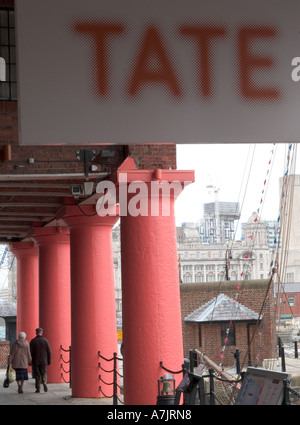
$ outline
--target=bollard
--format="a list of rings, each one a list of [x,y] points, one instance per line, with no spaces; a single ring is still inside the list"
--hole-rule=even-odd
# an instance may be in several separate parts
[[[281,365],[281,370],[282,372],[286,372],[285,357],[284,347],[283,345],[280,349]]]
[[[280,337],[278,337],[278,354],[279,352],[278,356],[281,357],[281,354],[282,342]]]
[[[241,370],[240,365],[240,353],[239,349],[236,349],[236,352],[234,353],[234,357],[236,360],[236,374],[238,374],[239,375]]]
[[[195,350],[194,349],[190,349],[189,351],[190,367],[190,372],[193,372],[194,371],[194,367],[197,367],[197,354]]]

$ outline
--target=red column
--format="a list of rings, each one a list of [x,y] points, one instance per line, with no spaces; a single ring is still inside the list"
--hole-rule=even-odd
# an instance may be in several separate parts
[[[49,383],[58,383],[68,381],[69,375],[63,373],[64,381],[62,377],[61,359],[60,356],[63,353],[60,348],[61,344],[64,349],[68,349],[71,344],[70,278],[70,237],[68,227],[37,227],[33,229],[32,236],[39,248],[39,308],[40,314],[39,321],[39,325],[44,331],[44,336],[49,340],[52,356],[51,364],[47,370],[47,378]],[[64,365],[64,369],[68,371],[68,365]],[[63,357],[67,360],[66,353]]]
[[[138,178],[147,184],[147,192],[144,187],[140,192],[140,207],[143,203],[142,215],[133,216],[130,207],[135,205],[137,201],[133,183],[137,178],[136,171],[129,172],[118,181],[127,181],[128,191],[135,195],[128,194],[128,213],[121,218],[122,292],[124,360],[124,390],[125,404],[147,405],[156,404],[158,392],[157,380],[166,372],[159,366],[162,361],[163,366],[173,371],[179,371],[184,361],[183,354],[183,347],[178,263],[174,209],[175,198],[171,193],[163,197],[151,192],[151,181],[157,178],[166,179],[165,189],[171,181],[177,180],[180,187],[180,181],[193,181],[193,172],[184,174],[180,172],[158,170],[157,172],[140,172]],[[164,215],[162,208],[162,198],[164,202],[164,207],[170,207],[169,214]],[[177,386],[182,378],[182,374],[174,376]],[[120,212],[122,208],[121,201],[123,194],[120,198]],[[120,185],[120,193],[125,189]]]
[[[38,274],[38,247],[32,242],[14,242],[9,245],[9,249],[15,256],[17,260],[17,334],[22,331],[26,332],[28,342],[29,341],[36,336],[35,331],[39,324],[39,314],[38,299],[39,295]]]
[[[94,206],[81,207],[81,211],[75,206],[67,206],[58,213],[68,225],[70,229],[71,241],[71,308],[72,314],[71,318],[72,352],[72,396],[83,398],[96,397],[112,396],[112,385],[107,385],[99,380],[99,374],[105,382],[109,383],[113,382],[113,374],[102,371],[98,366],[99,362],[104,369],[109,370],[113,369],[113,362],[107,363],[98,356],[98,350],[105,358],[113,358],[113,352],[117,352],[117,334],[112,240],[112,227],[117,221],[118,217],[100,217],[96,214]],[[103,393],[98,389],[100,385]]]

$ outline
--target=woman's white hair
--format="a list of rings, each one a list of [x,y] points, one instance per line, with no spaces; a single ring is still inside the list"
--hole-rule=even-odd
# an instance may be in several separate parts
[[[25,339],[26,337],[26,333],[25,332],[21,332],[18,334],[18,338],[21,339]]]

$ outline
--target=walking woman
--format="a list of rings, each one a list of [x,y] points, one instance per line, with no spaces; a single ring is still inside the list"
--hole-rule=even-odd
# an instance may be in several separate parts
[[[16,341],[12,346],[10,354],[10,362],[12,366],[16,372],[16,379],[18,386],[18,393],[21,394],[23,393],[23,389],[24,381],[28,379],[28,365],[31,365],[32,360],[31,356],[29,343],[26,339],[26,335],[24,332],[20,332]]]

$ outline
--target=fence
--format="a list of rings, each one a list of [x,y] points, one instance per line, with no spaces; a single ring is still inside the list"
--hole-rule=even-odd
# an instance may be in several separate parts
[[[195,350],[190,350],[190,360],[185,359],[185,363],[184,363],[181,371],[173,371],[165,367],[161,361],[160,363],[160,367],[169,373],[174,374],[183,373],[183,382],[186,378],[186,382],[183,386],[180,384],[177,389],[174,404],[179,404],[181,396],[183,396],[183,405],[193,405],[198,404],[203,405],[230,404],[234,404],[235,398],[238,392],[238,388],[237,386],[241,381],[241,379],[237,380],[225,379],[216,374],[213,368],[208,368],[208,374],[200,375],[202,376],[193,373],[194,367],[200,367],[201,373],[204,368],[204,365],[198,365],[196,362]],[[224,390],[223,386],[230,387],[231,391],[224,395]],[[219,384],[216,388],[215,381]]]
[[[208,368],[206,374],[202,373],[205,368],[204,364],[198,364],[197,357],[197,350],[190,350],[190,360],[186,358],[181,370],[173,371],[167,368],[160,361],[160,367],[165,371],[173,375],[178,374],[182,374],[183,378],[188,376],[188,386],[182,391],[177,389],[174,404],[179,404],[179,399],[183,394],[183,403],[187,405],[199,404],[200,405],[234,405],[245,373],[240,371],[239,354],[238,348],[235,353],[232,353],[236,361],[236,372],[239,378],[230,377],[226,372],[215,371],[212,367]],[[124,404],[119,395],[123,391],[118,381],[124,376],[118,371],[118,362],[122,362],[124,358],[119,358],[115,352],[112,358],[105,358],[98,350],[98,355],[104,362],[113,364],[112,369],[103,366],[99,360],[98,367],[107,374],[112,374],[112,380],[109,382],[104,381],[100,372],[99,380],[106,385],[112,386],[112,395],[108,395],[104,393],[101,384],[99,389],[104,397],[113,399],[113,405]],[[282,405],[300,405],[300,394],[296,389],[291,387],[291,383],[284,380],[284,397]],[[63,380],[71,386],[71,345],[68,350],[60,346],[61,351],[69,354],[69,360],[64,360],[62,353],[61,356],[61,368],[65,374],[70,374],[69,381],[65,380],[63,373],[61,375]],[[286,372],[286,360],[285,346],[279,338],[278,341],[278,351],[281,362],[281,371]],[[293,343],[294,349],[294,358],[298,358],[298,348],[297,343]],[[69,371],[64,370],[64,364],[69,364]],[[291,356],[292,352],[290,349],[287,354]],[[198,374],[197,367],[202,371]]]
[[[69,387],[71,388],[72,387],[71,378],[71,347],[70,345],[68,350],[63,348],[61,344],[60,347],[60,348],[63,352],[68,353],[69,353],[69,360],[64,360],[62,352],[60,355],[61,362],[60,366],[62,370],[61,377],[64,381],[65,383],[69,383]],[[69,364],[69,369],[67,372],[64,368],[64,364]],[[69,378],[68,382],[65,378],[63,372],[65,373],[65,374],[69,374]]]
[[[99,386],[99,389],[104,396],[104,397],[109,398],[113,398],[113,405],[118,405],[118,401],[119,402],[123,404],[122,400],[120,399],[118,395],[121,391],[121,387],[118,382],[118,377],[123,379],[123,376],[119,373],[118,368],[118,361],[123,361],[123,359],[117,357],[117,353],[113,353],[113,357],[109,359],[105,357],[100,354],[100,351],[98,351],[98,356],[105,361],[109,363],[109,362],[113,362],[113,369],[109,370],[104,369],[99,361],[98,366],[100,367],[99,368],[106,373],[111,373],[113,374],[113,378],[112,382],[105,382],[99,374],[99,377],[100,381],[107,385],[112,385],[113,387],[113,393],[111,396],[107,396],[103,391],[101,386]]]
[[[278,337],[278,355],[281,362],[281,371],[286,373],[286,366],[288,365],[289,359],[293,358],[298,359],[298,341],[290,341],[283,344],[281,337]],[[300,393],[294,388],[290,387],[290,382],[285,382],[285,404],[289,405],[294,404],[300,405]]]

